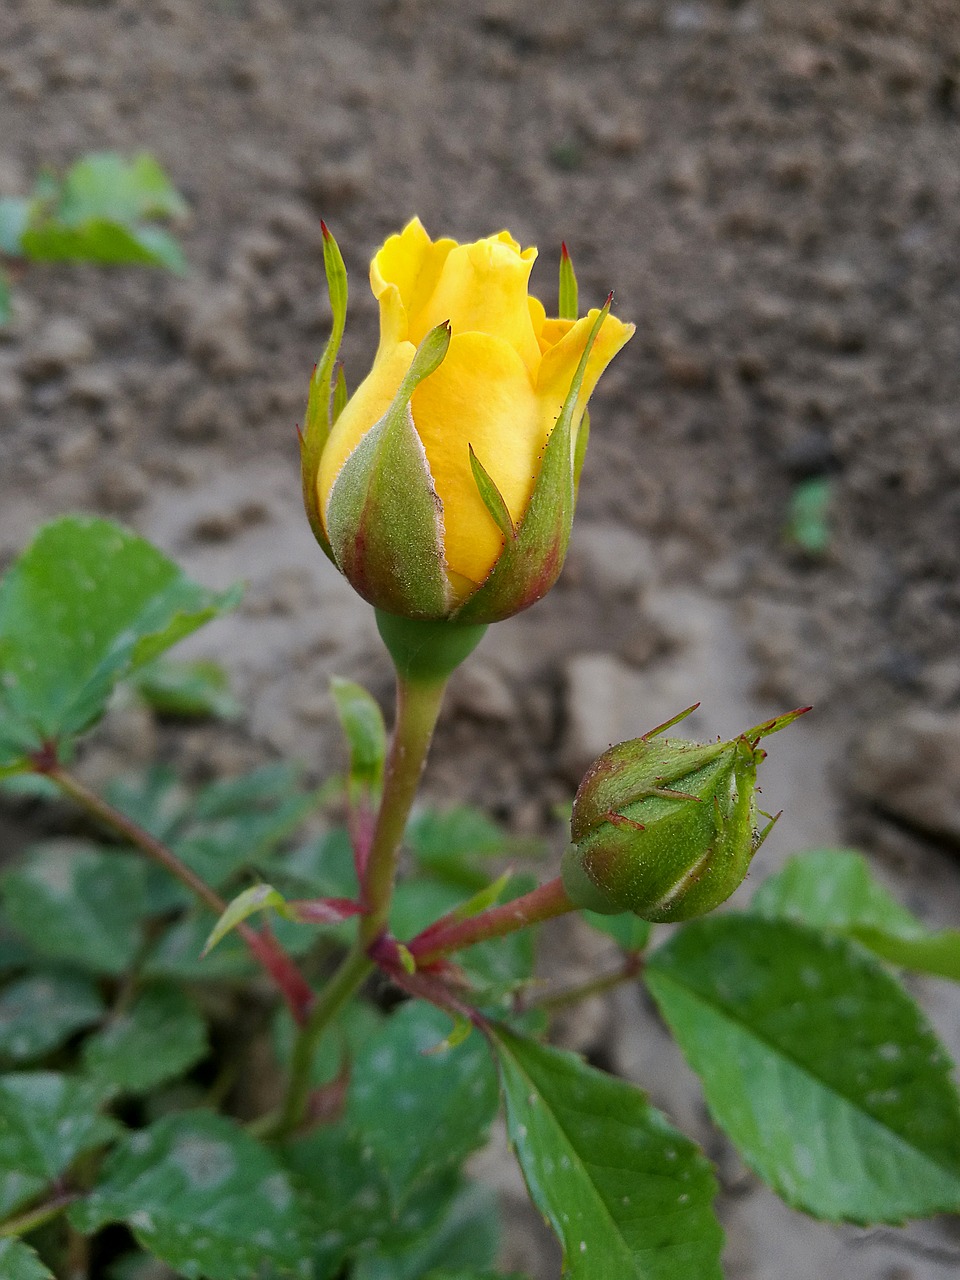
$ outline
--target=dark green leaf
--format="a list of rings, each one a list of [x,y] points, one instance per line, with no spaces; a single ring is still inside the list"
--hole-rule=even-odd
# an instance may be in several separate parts
[[[80,1029],[98,1021],[105,1007],[94,983],[84,975],[64,972],[32,973],[12,983],[0,993],[0,1056],[20,1062],[25,1062],[41,1057],[58,1047]]]
[[[80,841],[50,841],[28,852],[22,864],[2,877],[3,908],[6,918],[42,956],[71,962],[96,973],[119,974],[128,968],[142,944],[141,921],[146,909],[146,868],[134,855],[123,852],[106,852]]]
[[[420,1280],[427,1275],[456,1274],[475,1277],[494,1263],[500,1240],[500,1223],[495,1194],[489,1187],[467,1182],[453,1198],[440,1220],[432,1224],[423,1237],[402,1248],[385,1253],[361,1258],[351,1271],[351,1280]]]
[[[450,809],[424,808],[415,811],[407,826],[405,841],[416,861],[435,875],[453,885],[471,891],[484,887],[490,880],[489,869],[478,864],[477,859],[501,856],[531,857],[539,855],[544,849],[539,841],[511,837],[479,810],[465,806]]]
[[[693,1143],[674,1130],[635,1087],[589,1067],[578,1057],[499,1029],[494,1036],[507,1110],[508,1132],[532,1198],[555,1232],[564,1249],[565,1275],[577,1280],[719,1280],[722,1233],[710,1207],[717,1188],[710,1167]]]
[[[40,1260],[35,1252],[21,1241],[13,1239],[0,1239],[0,1272],[6,1280],[55,1280],[53,1274]]]
[[[0,267],[0,327],[4,326],[9,323],[12,315],[12,301],[9,281],[5,272]]]
[[[253,1280],[261,1274],[261,1266],[276,1266],[284,1274],[308,1278],[308,1226],[289,1179],[274,1155],[226,1119],[203,1111],[164,1118],[121,1143],[106,1161],[101,1180],[89,1197],[72,1208],[69,1216],[78,1230],[90,1233],[111,1222],[125,1222],[143,1247],[191,1280]]]
[[[3,1220],[28,1203],[36,1199],[44,1190],[48,1179],[14,1170],[0,1172],[0,1220]]]
[[[226,720],[236,719],[241,713],[240,705],[229,692],[229,676],[218,663],[202,660],[186,662],[161,659],[140,670],[134,678],[134,687],[150,707],[162,715],[186,718],[213,717]]]
[[[0,584],[0,767],[15,765],[48,742],[77,735],[100,716],[116,683],[238,600],[237,592],[212,593],[196,585],[149,542],[106,520],[66,516],[43,527]]]
[[[198,909],[174,924],[161,937],[144,965],[144,974],[149,977],[168,978],[184,981],[208,981],[231,980],[250,977],[257,969],[241,939],[235,934],[228,935],[214,951],[201,959],[201,952],[216,921],[214,914]]]
[[[769,919],[785,918],[846,934],[891,963],[910,969],[960,981],[960,930],[929,931],[873,878],[867,860],[854,850],[822,849],[791,857],[781,871],[764,882],[753,897],[750,911]]]
[[[158,985],[144,990],[127,1011],[111,1018],[103,1030],[86,1040],[83,1047],[83,1062],[86,1072],[104,1091],[113,1090],[128,1093],[142,1093],[181,1075],[205,1056],[208,1050],[205,1024],[191,1001],[179,988],[169,985]]]
[[[385,1019],[373,1005],[361,1000],[354,1000],[346,1005],[323,1038],[312,1062],[311,1081],[318,1087],[336,1079],[346,1060],[352,1070],[358,1055],[366,1044],[382,1034]],[[278,1009],[273,1028],[273,1043],[279,1062],[287,1069],[291,1060],[296,1030],[287,1006]]]
[[[456,1048],[429,1054],[449,1032],[451,1020],[434,1008],[414,1001],[398,1009],[376,1036],[363,1040],[353,1064],[345,1114],[336,1125],[321,1129],[288,1147],[287,1158],[306,1184],[316,1214],[325,1232],[336,1233],[339,1248],[350,1250],[364,1242],[397,1243],[417,1235],[444,1210],[457,1186],[457,1169],[468,1154],[482,1144],[497,1106],[496,1080],[482,1038],[474,1035]]]
[[[951,1081],[949,1060],[922,1014],[894,979],[866,953],[841,936],[821,933],[786,920],[772,921],[732,914],[688,923],[648,959],[648,984],[691,1065],[701,1077],[710,1109],[747,1161],[787,1202],[823,1218],[864,1222],[892,1222],[960,1207],[960,1100]]]
[[[582,916],[589,925],[615,939],[622,949],[627,952],[642,951],[647,945],[652,926],[647,922],[630,913],[615,915],[604,915],[590,911],[582,911]]]
[[[48,1180],[56,1179],[82,1153],[110,1142],[123,1131],[116,1122],[96,1113],[103,1094],[94,1084],[50,1072],[10,1073],[0,1077],[0,1170],[14,1171]]]

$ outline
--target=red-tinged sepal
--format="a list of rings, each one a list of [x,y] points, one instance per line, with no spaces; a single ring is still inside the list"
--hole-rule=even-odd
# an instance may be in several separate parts
[[[801,711],[774,718],[733,739],[706,744],[656,736],[688,712],[633,741],[621,743],[602,754],[583,778],[574,801],[571,829],[572,843],[563,858],[563,881],[567,894],[581,907],[611,914],[628,911],[653,922],[676,922],[707,913],[728,898],[746,877],[751,861],[777,819],[758,830],[756,795],[757,768],[767,753],[759,746],[760,738],[788,725]]]
[[[344,463],[331,489],[326,512],[326,526],[335,562],[360,595],[382,611],[410,619],[442,619],[449,613],[449,586],[444,567],[442,507],[433,482],[427,457],[413,422],[409,401],[417,385],[441,364],[450,343],[450,326],[441,324],[426,334],[392,403],[384,416],[365,434]]]
[[[562,569],[571,532],[576,498],[576,470],[578,462],[574,439],[575,419],[578,399],[586,372],[589,357],[611,305],[612,295],[597,313],[576,371],[559,416],[544,450],[541,467],[528,507],[512,539],[506,539],[503,551],[486,580],[453,616],[460,623],[487,623],[507,618],[535,603],[550,589]]]
[[[300,923],[308,923],[324,925],[338,924],[355,916],[362,915],[364,910],[361,904],[351,899],[337,898],[318,898],[306,900],[292,900],[287,902],[283,913],[285,918]]]
[[[334,558],[320,515],[317,496],[317,477],[321,456],[337,413],[336,401],[346,402],[346,390],[342,380],[342,368],[337,369],[337,358],[345,327],[348,293],[346,268],[337,242],[322,222],[324,263],[332,314],[332,326],[328,342],[311,378],[307,408],[303,427],[299,434],[304,505],[311,528],[318,543],[330,559]]]

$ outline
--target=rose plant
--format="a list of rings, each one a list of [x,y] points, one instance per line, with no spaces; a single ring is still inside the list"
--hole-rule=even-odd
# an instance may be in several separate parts
[[[643,982],[701,1082],[710,1112],[750,1169],[796,1208],[830,1221],[896,1223],[960,1206],[960,1105],[946,1052],[893,969],[960,981],[960,933],[932,933],[884,892],[859,854],[831,849],[797,857],[738,910],[708,915],[741,885],[774,819],[756,808],[761,743],[807,708],[783,714],[720,743],[665,736],[686,713],[602,754],[574,796],[568,845],[552,877],[502,869],[525,851],[476,812],[413,807],[447,679],[494,623],[537,601],[561,572],[588,434],[587,402],[604,369],[633,332],[604,305],[580,317],[574,269],[563,250],[557,319],[527,289],[534,256],[505,232],[467,245],[431,240],[416,219],[379,249],[370,270],[382,327],[372,369],[350,397],[338,359],[347,306],[346,270],[333,236],[323,231],[334,323],[311,383],[300,448],[305,508],[319,545],[372,607],[398,679],[392,736],[374,699],[348,680],[331,687],[350,761],[342,784],[313,790],[282,766],[190,789],[165,768],[94,791],[84,779],[82,736],[103,717],[121,685],[166,715],[224,710],[219,670],[164,658],[172,644],[236,604],[238,593],[205,591],[146,540],[106,520],[66,516],[42,528],[0,583],[0,781],[22,803],[65,796],[87,824],[31,847],[3,873],[0,896],[0,1274],[13,1280],[59,1277],[353,1280],[490,1280],[496,1273],[498,1230],[493,1197],[464,1170],[500,1108],[531,1198],[559,1241],[564,1275],[584,1280],[685,1280],[723,1275],[712,1165],[637,1088],[550,1044],[550,1011],[623,983]],[[543,923],[564,914],[606,934],[618,957],[582,987],[560,989],[534,980],[533,941]]]

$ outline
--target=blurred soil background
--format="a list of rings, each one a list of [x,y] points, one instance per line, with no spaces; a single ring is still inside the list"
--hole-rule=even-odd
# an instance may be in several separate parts
[[[62,169],[88,150],[153,151],[192,206],[182,238],[192,269],[185,281],[141,271],[35,265],[15,281],[15,321],[0,337],[0,568],[41,520],[69,510],[100,511],[145,532],[207,584],[249,583],[240,612],[191,641],[191,651],[222,659],[248,712],[239,724],[172,730],[136,708],[119,709],[84,756],[90,781],[161,756],[193,778],[229,773],[280,754],[301,757],[316,776],[343,763],[326,682],[331,672],[365,681],[387,702],[390,676],[368,613],[314,547],[301,510],[295,426],[328,323],[319,223],[324,216],[343,247],[353,286],[344,355],[350,387],[365,374],[376,342],[376,307],[365,283],[371,251],[416,212],[432,234],[471,239],[504,228],[541,251],[533,288],[554,309],[560,240],[573,252],[585,309],[616,288],[616,311],[639,330],[600,385],[572,552],[558,588],[530,613],[495,628],[457,678],[426,782],[433,796],[481,803],[516,832],[560,834],[551,814],[595,754],[701,698],[693,731],[731,734],[771,712],[812,701],[817,711],[770,745],[764,796],[786,815],[758,861],[753,881],[797,849],[838,842],[861,847],[904,900],[932,924],[956,924],[960,897],[960,15],[955,0],[750,0],[702,3],[661,0],[468,0],[444,5],[415,0],[4,0],[0,11],[0,195],[26,194],[42,166]],[[899,1232],[825,1228],[791,1213],[760,1188],[711,1127],[679,1056],[633,989],[561,1026],[564,1041],[634,1078],[719,1161],[731,1280],[940,1280],[960,1270],[960,1230],[947,1220]],[[813,478],[829,480],[826,550],[807,554],[785,534],[796,489]],[[519,1208],[505,1263],[556,1276],[557,1260]],[[960,1050],[960,1005],[945,983],[928,982],[920,993],[954,1055]],[[579,933],[545,952],[552,976],[595,964],[602,943]],[[0,813],[5,854],[29,839],[38,818],[22,803]],[[489,1155],[481,1162],[513,1205],[521,1193],[508,1163]]]

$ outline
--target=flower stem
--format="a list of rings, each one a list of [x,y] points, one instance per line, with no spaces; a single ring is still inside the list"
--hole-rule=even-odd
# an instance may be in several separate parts
[[[295,1041],[286,1096],[274,1123],[266,1120],[258,1129],[258,1136],[278,1138],[289,1136],[305,1118],[311,1087],[311,1073],[316,1051],[323,1034],[344,1005],[374,968],[359,937],[314,1002],[306,1022],[301,1028]]]
[[[454,912],[436,922],[406,945],[420,966],[427,965],[445,955],[495,937],[501,937],[524,928],[578,909],[565,892],[561,878],[557,877],[527,894],[464,920],[457,920]]]
[[[43,768],[42,772],[94,819],[138,849],[181,883],[218,917],[227,907],[225,900],[209,885],[178,858],[173,851],[138,824],[116,809],[56,763]],[[268,930],[259,933],[244,922],[236,928],[252,954],[274,981],[289,1006],[295,1019],[302,1024],[313,1001],[313,992],[290,957]]]
[[[364,947],[375,941],[387,926],[395,879],[400,847],[409,814],[417,789],[446,687],[446,678],[422,679],[398,674],[396,720],[385,770],[383,793],[367,860],[362,896],[366,912],[360,927],[360,940]]]

